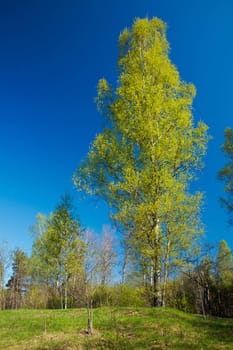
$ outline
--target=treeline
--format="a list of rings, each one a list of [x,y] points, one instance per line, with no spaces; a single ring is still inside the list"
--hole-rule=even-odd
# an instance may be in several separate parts
[[[105,305],[136,306],[153,306],[153,272],[149,263],[141,260],[135,247],[124,246],[125,249],[120,248],[114,230],[109,226],[104,226],[102,234],[98,239],[93,232],[82,229],[74,209],[71,198],[66,195],[61,200],[55,211],[48,218],[39,214],[33,227],[34,241],[30,258],[22,249],[15,249],[11,255],[11,276],[5,284],[4,277],[7,267],[6,248],[2,247],[0,264],[1,270],[1,286],[0,301],[1,309],[7,309],[30,308],[35,309],[56,308],[97,307]],[[174,264],[169,267],[169,280],[166,275],[163,267],[159,283],[159,294],[161,305],[173,307],[189,312],[226,317],[233,317],[233,267],[232,252],[225,241],[220,241],[217,252],[213,253],[213,247],[201,252],[192,250],[182,263]]]
[[[196,263],[193,269],[188,271],[183,271],[180,277],[170,282],[170,286],[167,297],[169,306],[176,307],[182,310],[195,313],[199,313],[204,315],[211,315],[223,317],[233,317],[233,264],[232,253],[225,240],[221,240],[218,246],[218,250],[216,255],[211,254],[207,254],[201,259],[199,263]]]

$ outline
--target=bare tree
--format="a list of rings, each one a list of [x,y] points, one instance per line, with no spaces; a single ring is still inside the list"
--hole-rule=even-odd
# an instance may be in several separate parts
[[[84,240],[86,249],[85,260],[84,282],[85,288],[85,302],[87,310],[88,316],[88,325],[87,330],[88,334],[92,335],[93,331],[93,300],[97,284],[98,261],[97,255],[98,251],[96,238],[93,232],[87,229],[85,233],[85,238]]]
[[[104,225],[103,227],[101,240],[98,255],[98,268],[100,276],[100,282],[102,286],[106,285],[111,279],[112,271],[113,267],[116,262],[116,253],[114,249],[114,237],[115,231],[108,225]]]

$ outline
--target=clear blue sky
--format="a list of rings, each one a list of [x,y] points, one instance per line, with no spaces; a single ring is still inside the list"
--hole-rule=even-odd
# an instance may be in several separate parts
[[[207,239],[213,243],[225,238],[233,249],[233,228],[228,228],[226,212],[219,206],[218,200],[224,186],[216,181],[216,173],[223,165],[225,161],[220,149],[223,139],[224,129],[228,126],[233,127],[233,2],[229,0],[189,0],[98,0],[11,0],[0,2],[0,201],[0,242],[8,241],[10,248],[21,247],[30,253],[31,245],[29,228],[33,223],[38,212],[47,214],[54,209],[64,191],[73,191],[72,176],[75,169],[88,151],[89,144],[101,129],[102,120],[95,107],[94,101],[98,79],[104,77],[113,82],[117,79],[116,63],[117,59],[117,42],[119,33],[137,17],[156,16],[168,23],[168,39],[171,45],[171,59],[177,66],[181,76],[186,82],[193,82],[197,89],[197,96],[194,103],[194,115],[196,120],[203,119],[209,126],[209,131],[213,138],[209,145],[205,168],[195,186],[207,194],[203,214]],[[102,225],[108,221],[107,208],[90,201],[77,203],[80,219],[84,226],[100,231]]]

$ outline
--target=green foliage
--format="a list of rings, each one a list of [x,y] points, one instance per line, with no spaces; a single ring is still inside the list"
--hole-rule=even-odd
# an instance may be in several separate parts
[[[195,127],[192,114],[192,102],[195,95],[195,88],[180,79],[178,71],[169,58],[169,45],[166,38],[166,26],[159,18],[147,19],[136,19],[131,29],[123,31],[119,39],[119,76],[116,88],[112,88],[104,78],[99,81],[97,103],[99,109],[105,117],[105,124],[102,132],[97,135],[86,158],[74,175],[74,182],[78,190],[93,194],[105,200],[111,209],[111,216],[124,232],[129,232],[136,248],[152,267],[154,275],[154,284],[157,286],[160,276],[162,254],[167,254],[167,267],[174,252],[176,256],[172,260],[178,260],[177,252],[188,248],[193,237],[202,231],[198,218],[202,197],[200,193],[189,194],[189,184],[196,176],[196,171],[202,168],[202,157],[205,153],[208,138],[206,125],[201,121]]]
[[[223,182],[225,183],[224,191],[226,195],[225,197],[220,198],[221,203],[227,210],[229,214],[229,220],[230,224],[233,224],[233,129],[229,128],[227,128],[224,133],[225,139],[223,147],[222,145],[222,150],[224,154],[228,159],[229,160],[227,164],[218,172],[218,179]]]
[[[41,286],[36,286],[38,285],[31,284],[29,287],[25,296],[25,305],[27,308],[34,309],[44,309],[48,306],[46,294],[46,291],[41,288]]]
[[[28,286],[30,273],[29,272],[29,260],[25,252],[20,249],[15,249],[12,253],[12,275],[8,281],[6,285],[7,289],[7,295],[6,308],[19,308],[24,306],[24,296],[27,290]]]
[[[219,248],[217,258],[216,267],[217,277],[220,283],[221,284],[225,285],[225,286],[233,284],[233,261],[231,249],[230,249],[225,240],[221,240],[219,244]]]
[[[31,262],[32,262],[33,269],[32,273],[35,284],[40,284],[44,289],[53,288],[55,293],[52,298],[50,297],[48,302],[50,306],[57,307],[58,295],[60,298],[60,303],[61,307],[67,307],[67,294],[68,284],[77,281],[80,274],[83,274],[84,262],[85,245],[81,236],[81,230],[79,222],[72,214],[72,203],[70,197],[66,196],[61,199],[61,200],[54,213],[53,212],[47,220],[42,216],[38,217],[38,221],[37,225],[38,229],[38,235],[34,242]]]
[[[166,305],[168,306],[177,308],[181,310],[200,314],[207,315],[211,315],[223,317],[233,317],[233,275],[232,254],[226,242],[227,241],[221,241],[216,256],[212,253],[202,252],[203,256],[196,257],[196,262],[192,268],[184,269],[182,274],[173,280],[167,283],[167,296]]]
[[[128,307],[132,306],[137,307],[145,306],[146,304],[145,299],[144,301],[143,289],[137,288],[133,288],[126,285],[122,285],[121,284],[114,286],[112,290],[112,304],[116,306],[123,306]]]

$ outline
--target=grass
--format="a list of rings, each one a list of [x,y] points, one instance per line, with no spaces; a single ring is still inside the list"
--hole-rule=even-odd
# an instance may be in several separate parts
[[[210,349],[208,350],[233,349],[233,319],[208,318],[204,319],[198,315],[187,314],[173,309],[158,308],[154,309],[146,308],[101,308],[94,310],[94,334],[91,336],[86,333],[87,313],[85,309],[61,310],[12,310],[0,311],[0,349],[17,350],[53,350],[116,349],[141,349],[145,350],[166,349],[173,350],[177,349],[192,350]]]

